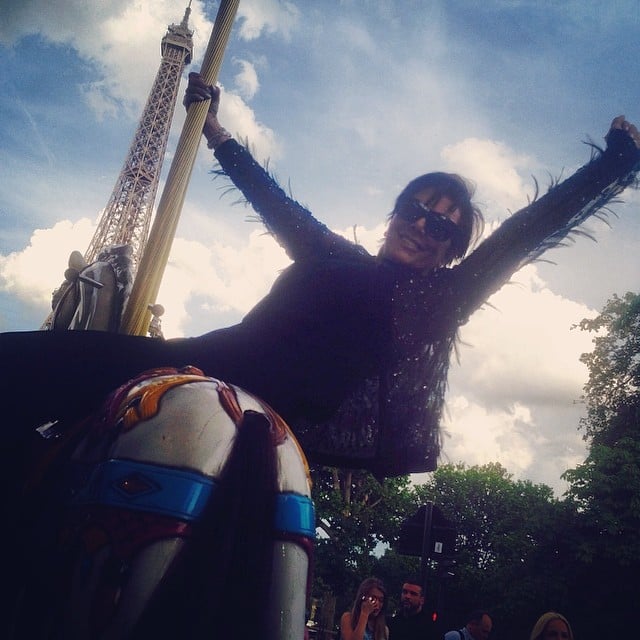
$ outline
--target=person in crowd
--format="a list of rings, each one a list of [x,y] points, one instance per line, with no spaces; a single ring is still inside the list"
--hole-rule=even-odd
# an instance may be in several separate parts
[[[384,613],[386,606],[386,591],[383,582],[374,576],[364,580],[359,586],[351,609],[342,615],[340,621],[340,640],[389,640],[389,630],[387,626]]]
[[[435,623],[425,608],[425,596],[419,579],[409,578],[402,584],[399,610],[388,621],[390,633],[390,640],[437,640],[438,636]]]
[[[189,338],[162,339],[94,331],[37,331],[0,334],[0,393],[2,397],[6,448],[18,450],[23,431],[48,421],[68,423],[95,409],[107,393],[148,368],[193,366],[210,375],[248,390],[272,406],[293,429],[312,463],[364,468],[381,477],[435,470],[440,450],[440,421],[443,409],[449,363],[459,327],[524,264],[533,261],[633,183],[640,165],[640,133],[622,116],[615,118],[606,137],[607,149],[596,151],[585,167],[509,218],[474,250],[469,251],[481,234],[482,215],[473,201],[473,186],[457,174],[430,172],[411,180],[394,201],[383,242],[377,255],[335,233],[284,192],[268,172],[222,127],[217,116],[221,90],[206,84],[198,73],[191,73],[184,101],[187,108],[196,101],[210,100],[203,133],[220,164],[220,170],[239,190],[292,260],[265,297],[236,325]]]
[[[466,625],[462,629],[449,631],[444,634],[444,640],[487,640],[492,630],[493,622],[489,613],[486,610],[478,609],[471,612],[467,617]]]
[[[530,640],[574,640],[574,636],[568,620],[560,613],[550,611],[541,615],[536,622],[530,634]]]

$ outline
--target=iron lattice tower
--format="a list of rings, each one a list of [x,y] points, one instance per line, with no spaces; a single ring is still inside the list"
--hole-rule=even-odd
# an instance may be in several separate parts
[[[94,262],[100,251],[107,247],[115,245],[131,245],[133,269],[136,270],[147,241],[153,209],[181,76],[185,66],[191,62],[193,48],[192,31],[187,27],[190,10],[190,1],[181,23],[169,25],[161,44],[162,60],[145,107],[126,158],[107,205],[100,218],[96,231],[84,256],[88,263]]]

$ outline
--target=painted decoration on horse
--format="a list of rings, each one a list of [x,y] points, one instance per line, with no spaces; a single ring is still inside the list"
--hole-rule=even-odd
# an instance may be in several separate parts
[[[75,440],[71,455],[62,464],[57,459],[54,483],[45,470],[40,472],[53,496],[39,521],[35,540],[41,539],[38,578],[28,572],[16,614],[15,637],[82,638],[176,637],[199,637],[216,632],[246,637],[259,633],[261,637],[300,640],[304,635],[315,526],[309,471],[304,453],[287,425],[270,407],[246,391],[190,368],[149,370],[113,392],[99,412],[66,436]],[[26,620],[36,590],[48,613],[37,620]],[[247,603],[247,609],[236,619],[239,601]]]

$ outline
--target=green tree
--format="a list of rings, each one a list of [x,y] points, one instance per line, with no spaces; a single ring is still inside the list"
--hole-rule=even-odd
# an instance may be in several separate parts
[[[593,339],[594,347],[593,351],[582,355],[580,360],[588,366],[589,377],[584,389],[584,396],[587,406],[587,416],[580,421],[588,438],[596,445],[602,444],[607,445],[614,444],[629,431],[624,420],[619,420],[627,407],[632,407],[638,403],[640,388],[640,295],[628,292],[621,298],[614,294],[597,317],[593,319],[583,319],[577,326],[582,330],[596,334]]]
[[[640,295],[628,293],[623,297],[613,296],[597,318],[584,320],[578,325],[581,329],[595,333],[593,352],[581,356],[589,370],[589,379],[584,388],[587,414],[581,424],[589,444],[589,453],[584,463],[564,474],[570,485],[568,496],[573,501],[580,516],[579,539],[575,552],[579,561],[576,574],[575,610],[610,610],[616,612],[615,619],[604,621],[596,616],[590,619],[587,632],[599,637],[620,635],[634,624],[637,597],[633,588],[640,569]]]
[[[587,414],[581,423],[589,443],[589,453],[583,464],[565,474],[565,478],[570,482],[569,497],[574,500],[581,514],[583,530],[588,532],[580,548],[583,560],[590,562],[595,556],[623,565],[635,562],[640,556],[640,295],[628,293],[622,298],[614,295],[597,318],[583,320],[579,325],[582,330],[596,332],[593,352],[581,356],[589,370],[589,379],[584,388]]]
[[[337,597],[336,612],[340,614],[349,607],[359,583],[373,572],[376,560],[374,552],[381,553],[383,548],[395,539],[401,522],[407,514],[416,508],[416,496],[407,476],[385,479],[381,483],[368,472],[328,467],[317,467],[312,470],[313,489],[312,496],[315,504],[318,535],[316,541],[313,593],[318,596],[330,591]]]
[[[441,595],[441,616],[451,629],[460,626],[469,610],[481,606],[491,609],[499,625],[510,631],[505,637],[526,636],[532,621],[546,608],[556,607],[567,600],[570,581],[564,569],[571,559],[571,544],[568,536],[558,537],[558,531],[570,531],[573,515],[564,503],[555,498],[547,485],[535,485],[528,481],[516,481],[499,463],[468,467],[462,464],[440,466],[430,481],[417,489],[423,500],[436,503],[457,531],[457,550],[454,577],[435,586]],[[497,627],[495,636],[501,637]],[[433,580],[439,580],[437,571]]]

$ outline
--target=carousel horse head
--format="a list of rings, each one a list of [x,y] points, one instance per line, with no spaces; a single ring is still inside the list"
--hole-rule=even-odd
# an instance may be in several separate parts
[[[269,406],[240,388],[206,376],[191,367],[182,370],[160,369],[145,373],[116,390],[87,425],[65,466],[63,500],[65,506],[52,534],[57,541],[57,555],[46,573],[56,634],[41,637],[89,638],[143,638],[260,637],[272,640],[299,640],[303,639],[315,525],[307,461],[290,429]]]

